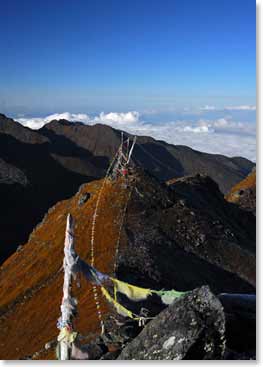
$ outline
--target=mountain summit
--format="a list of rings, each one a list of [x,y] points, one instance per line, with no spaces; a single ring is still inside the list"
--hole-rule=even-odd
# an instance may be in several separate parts
[[[206,176],[197,175],[176,181],[168,186],[140,169],[136,169],[129,177],[129,184],[123,177],[116,180],[96,181],[82,185],[79,191],[72,198],[60,202],[51,208],[43,220],[31,234],[28,243],[11,256],[0,268],[0,323],[1,327],[0,344],[0,354],[2,359],[14,359],[30,357],[44,359],[54,359],[54,349],[45,349],[45,344],[54,341],[58,333],[56,324],[60,311],[63,277],[62,267],[66,216],[70,212],[75,221],[75,248],[80,257],[89,262],[94,253],[94,265],[98,270],[135,285],[153,289],[164,289],[191,290],[207,283],[215,293],[226,292],[255,292],[255,217],[250,213],[243,211],[236,206],[225,201],[216,183]],[[92,286],[81,278],[80,289],[74,285],[73,291],[78,300],[78,316],[76,320],[76,328],[84,338],[99,331],[99,323],[92,291]],[[109,313],[110,309],[105,299],[100,296],[101,308],[104,319]],[[155,302],[146,305],[153,315],[160,311],[160,305]],[[96,225],[93,233],[92,224],[98,195],[100,199],[96,217]],[[94,252],[91,249],[91,239],[94,235]],[[129,309],[140,305],[129,304]]]
[[[108,126],[99,124],[92,126],[84,125],[80,123],[72,123],[66,120],[52,121],[37,131],[24,127],[17,122],[0,114],[0,193],[2,216],[0,227],[0,240],[1,244],[0,261],[5,259],[20,245],[26,242],[31,231],[41,220],[48,209],[60,200],[68,198],[75,193],[80,185],[86,182],[103,177],[120,144],[121,132]],[[144,136],[139,136],[133,154],[133,161],[163,182],[170,179],[199,173],[210,176],[219,186],[221,191],[225,193],[231,189],[233,185],[242,180],[253,168],[254,164],[247,159],[235,157],[231,158],[199,152],[185,146],[176,146]]]

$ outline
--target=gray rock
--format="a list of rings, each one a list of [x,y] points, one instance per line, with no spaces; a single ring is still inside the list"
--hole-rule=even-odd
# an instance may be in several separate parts
[[[78,204],[80,207],[86,203],[90,197],[91,195],[90,193],[86,192],[84,193],[79,197]]]
[[[225,319],[223,309],[219,300],[213,295],[208,287],[204,286],[193,291],[178,299],[171,305],[160,313],[153,321],[149,322],[138,336],[123,349],[118,359],[123,360],[161,360],[202,359],[223,359],[225,348],[224,331],[225,333]]]

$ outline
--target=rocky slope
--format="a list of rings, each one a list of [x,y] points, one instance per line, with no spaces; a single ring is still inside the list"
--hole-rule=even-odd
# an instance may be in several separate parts
[[[24,127],[20,124],[14,121],[13,119],[9,118],[3,114],[0,113],[0,133],[1,135],[5,135],[6,137],[10,136],[22,143],[29,144],[42,144],[48,142],[48,139],[37,132],[28,128]],[[0,152],[3,153],[3,151]]]
[[[48,139],[40,134],[22,126],[10,119],[0,117],[0,190],[1,210],[2,214],[0,224],[0,241],[1,245],[0,254],[0,263],[15,251],[18,245],[26,242],[30,233],[35,225],[40,221],[47,210],[58,201],[71,196],[84,181],[88,181],[93,178],[69,171],[53,158],[49,151],[50,143]]]
[[[190,290],[208,284],[214,293],[228,292],[241,293],[255,292],[255,217],[250,213],[241,210],[233,204],[226,202],[217,185],[207,176],[195,176],[179,180],[169,185],[160,182],[155,178],[138,169],[130,177],[128,187],[122,178],[116,181],[107,181],[102,193],[95,230],[95,266],[101,271],[112,274],[116,264],[116,275],[120,279],[136,285],[159,289]],[[75,219],[76,249],[83,259],[90,260],[91,222],[102,181],[95,181],[82,186],[76,195],[55,205],[32,233],[27,244],[9,258],[0,269],[0,355],[2,359],[32,358],[54,359],[54,347],[44,349],[45,344],[55,339],[58,333],[55,320],[59,317],[63,275],[61,271],[66,215],[70,212]],[[92,338],[91,333],[99,334],[99,326],[91,286],[81,279],[81,287],[74,286],[73,290],[78,300],[78,316],[76,322],[76,328],[84,338]],[[142,307],[146,307],[152,316],[159,313],[164,306],[154,299],[134,304],[123,298],[122,303],[137,312]],[[103,316],[114,315],[114,310],[101,298]],[[120,233],[120,225],[126,204],[127,212]]]
[[[86,126],[80,123],[71,123],[65,120],[51,122],[38,131],[32,131],[0,113],[0,193],[1,207],[3,214],[0,224],[0,263],[15,251],[18,245],[26,242],[30,233],[36,224],[41,220],[48,208],[60,200],[68,198],[75,193],[80,184],[103,177],[108,166],[120,143],[120,132],[105,125]],[[156,177],[163,181],[176,177],[200,173],[208,175],[218,183],[222,192],[226,193],[235,184],[244,178],[255,164],[243,158],[229,158],[219,155],[213,155],[199,152],[184,146],[174,146],[161,141],[157,141],[149,137],[139,137],[133,156],[137,164],[145,168]]]
[[[8,185],[15,184],[19,184],[23,186],[27,186],[28,184],[28,180],[24,173],[18,168],[12,165],[7,163],[2,159],[0,157],[0,184],[10,184]]]

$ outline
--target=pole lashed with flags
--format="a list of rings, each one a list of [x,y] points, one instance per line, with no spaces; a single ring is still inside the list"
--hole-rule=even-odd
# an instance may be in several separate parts
[[[61,306],[61,315],[59,319],[57,325],[60,330],[60,333],[58,337],[58,359],[63,360],[69,360],[71,354],[72,344],[76,337],[77,333],[73,331],[73,318],[76,313],[76,307],[77,303],[76,299],[72,297],[71,292],[71,287],[72,279],[75,273],[75,267],[78,261],[78,257],[75,252],[74,247],[74,227],[72,215],[68,214],[67,219],[66,231],[65,235],[64,254],[64,260],[63,265],[64,273],[63,296]]]

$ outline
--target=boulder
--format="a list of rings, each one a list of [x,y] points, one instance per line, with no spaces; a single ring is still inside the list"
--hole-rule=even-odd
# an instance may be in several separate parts
[[[118,359],[123,360],[163,360],[200,359],[223,359],[225,350],[225,340],[224,336],[225,330],[225,318],[222,305],[216,296],[210,290],[208,286],[203,286],[188,293],[184,296],[175,300],[172,304],[160,313],[155,319],[148,323],[139,335],[123,349]]]

